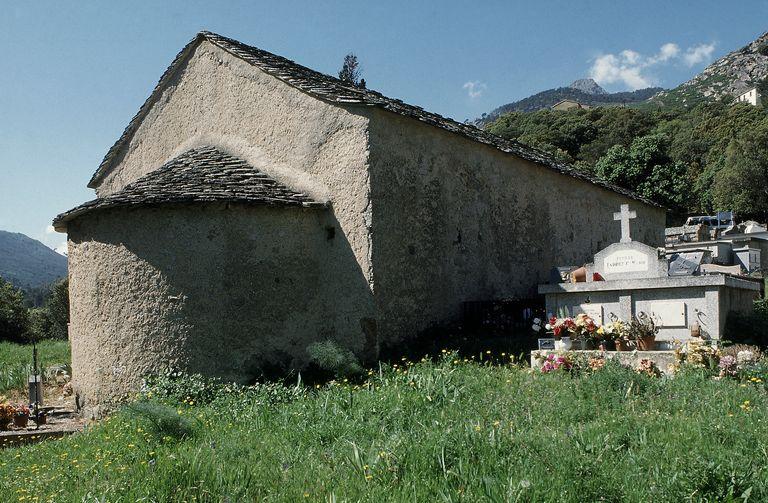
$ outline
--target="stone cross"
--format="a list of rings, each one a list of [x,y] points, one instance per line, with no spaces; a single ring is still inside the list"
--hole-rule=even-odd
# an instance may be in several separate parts
[[[621,238],[620,242],[624,243],[631,242],[630,231],[630,224],[629,220],[636,218],[636,212],[629,210],[629,204],[622,204],[620,207],[620,212],[613,213],[613,219],[617,221],[621,221]]]

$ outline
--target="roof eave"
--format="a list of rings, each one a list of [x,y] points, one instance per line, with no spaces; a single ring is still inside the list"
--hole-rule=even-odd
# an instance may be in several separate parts
[[[257,206],[281,208],[296,208],[308,210],[322,210],[330,208],[330,202],[324,202],[306,201],[296,204],[269,204],[247,200],[227,199],[203,201],[195,200],[174,200],[165,202],[159,201],[155,201],[131,204],[121,203],[99,205],[100,199],[95,199],[56,216],[52,223],[54,230],[60,233],[67,233],[67,224],[81,216],[92,213],[102,211],[123,208],[130,208],[191,205],[228,203],[241,204],[251,206]]]

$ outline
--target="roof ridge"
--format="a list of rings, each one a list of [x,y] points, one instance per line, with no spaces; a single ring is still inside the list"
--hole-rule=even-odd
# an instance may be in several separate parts
[[[163,74],[149,97],[129,123],[121,136],[109,150],[87,186],[92,187],[105,175],[113,159],[117,156],[123,145],[133,134],[141,121],[154,104],[166,82],[172,77],[178,65],[201,41],[205,40],[274,77],[320,100],[341,105],[357,105],[377,107],[448,131],[567,175],[596,185],[653,206],[659,205],[633,192],[577,170],[571,165],[559,161],[548,153],[513,140],[505,139],[469,124],[461,123],[457,121],[406,103],[401,100],[387,97],[376,91],[352,85],[339,79],[304,66],[289,59],[210,31],[204,30],[198,33],[179,53]]]

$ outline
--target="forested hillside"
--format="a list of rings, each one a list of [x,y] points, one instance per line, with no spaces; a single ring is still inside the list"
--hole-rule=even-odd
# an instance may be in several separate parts
[[[546,110],[531,113],[515,112],[506,114],[487,126],[488,130],[498,135],[546,150],[561,159],[575,164],[579,169],[591,172],[613,183],[633,190],[668,207],[675,222],[686,214],[732,209],[742,218],[754,218],[765,221],[768,216],[768,116],[764,108],[721,101],[701,104],[692,108],[649,110],[609,107],[565,112]]]
[[[16,287],[31,293],[35,290],[46,287],[67,275],[67,258],[47,247],[42,243],[25,235],[0,230],[0,277],[10,282]]]
[[[561,100],[570,99],[589,106],[617,106],[641,103],[663,90],[662,88],[656,87],[631,91],[607,93],[591,79],[582,79],[576,81],[569,86],[546,90],[515,102],[506,104],[499,107],[475,121],[479,125],[488,124],[502,115],[511,112],[531,112],[550,108]]]

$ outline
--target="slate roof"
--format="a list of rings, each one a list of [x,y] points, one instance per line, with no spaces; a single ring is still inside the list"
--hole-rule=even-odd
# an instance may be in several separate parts
[[[160,96],[165,85],[173,76],[185,58],[203,41],[207,41],[258,68],[268,74],[323,101],[346,105],[356,105],[376,107],[443,129],[570,176],[590,182],[623,195],[654,206],[659,205],[632,192],[576,170],[572,166],[558,161],[549,154],[514,141],[504,139],[471,125],[458,122],[423,109],[383,95],[373,90],[360,88],[303,66],[285,58],[208,31],[202,31],[189,43],[182,50],[166,70],[150,96],[130,122],[119,139],[109,150],[87,186],[93,188],[108,171],[113,161],[130,139],[143,119]]]
[[[313,201],[308,195],[296,192],[274,180],[242,160],[224,153],[213,147],[205,146],[189,150],[115,193],[85,203],[57,216],[54,220],[54,227],[61,228],[68,222],[81,215],[97,210],[110,208],[183,203],[217,202],[222,201],[274,206],[296,206],[308,208],[326,208],[326,204]]]

